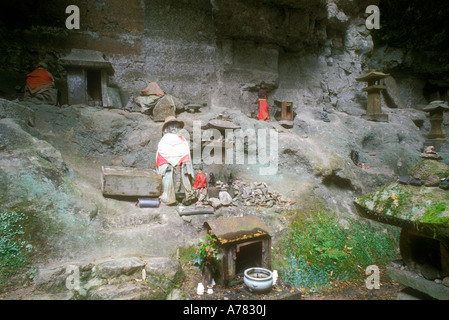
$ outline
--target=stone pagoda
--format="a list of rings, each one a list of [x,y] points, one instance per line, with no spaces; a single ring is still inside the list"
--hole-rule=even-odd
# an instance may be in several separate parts
[[[387,88],[380,81],[390,75],[376,71],[370,71],[355,80],[362,82],[367,82],[368,86],[362,90],[368,93],[367,111],[365,115],[362,115],[363,118],[372,121],[384,122],[388,122],[388,115],[382,113],[381,106],[381,91]]]
[[[431,145],[435,146],[437,150],[441,144],[446,142],[446,140],[443,130],[442,132],[443,112],[444,112],[449,110],[448,103],[438,100],[432,102],[421,110],[427,112],[428,112],[431,126],[430,132],[429,133],[425,145]]]

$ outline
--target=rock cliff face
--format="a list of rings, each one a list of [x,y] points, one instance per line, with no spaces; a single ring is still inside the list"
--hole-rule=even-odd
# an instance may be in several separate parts
[[[99,50],[112,64],[116,74],[110,78],[110,85],[119,88],[124,105],[131,94],[137,94],[151,81],[157,81],[165,91],[181,98],[183,102],[206,103],[210,106],[238,109],[249,115],[255,108],[255,88],[262,80],[270,85],[272,99],[293,101],[298,112],[309,106],[321,108],[323,96],[344,111],[354,109],[352,113],[361,114],[364,108],[364,94],[360,95],[360,87],[353,79],[370,66],[383,71],[390,71],[404,64],[410,65],[411,61],[402,50],[375,48],[372,37],[365,26],[365,9],[378,1],[351,0],[289,1],[285,0],[245,1],[196,0],[192,1],[132,0],[125,5],[120,1],[79,1],[80,17],[80,29],[67,30],[65,22],[69,15],[64,12],[70,1],[60,1],[57,5],[49,2],[35,4],[31,0],[9,5],[1,11],[3,24],[0,28],[0,36],[5,46],[0,57],[2,78],[11,80],[0,83],[3,97],[10,97],[15,94],[15,86],[23,84],[23,75],[32,70],[38,61],[46,60],[56,78],[63,100],[66,99],[66,72],[57,60],[74,48]],[[424,86],[426,81],[396,72],[399,87]],[[406,107],[415,107],[420,97],[412,97]]]
[[[311,209],[332,209],[342,218],[355,213],[353,198],[371,191],[407,172],[419,159],[430,124],[426,114],[416,108],[445,90],[428,90],[428,80],[409,68],[414,56],[399,48],[375,45],[371,31],[365,27],[365,7],[377,1],[351,0],[247,0],[166,0],[98,1],[79,1],[81,29],[76,30],[65,29],[65,9],[71,1],[48,2],[31,0],[11,5],[7,11],[1,3],[0,38],[4,44],[0,56],[0,108],[0,176],[5,183],[0,184],[0,200],[5,207],[18,207],[38,214],[44,227],[42,236],[50,258],[67,264],[72,260],[109,256],[135,255],[166,256],[179,246],[194,242],[201,233],[205,217],[194,217],[188,221],[169,208],[139,209],[132,203],[104,198],[99,189],[101,165],[153,168],[162,124],[141,113],[74,105],[62,108],[44,105],[26,105],[16,100],[16,86],[24,86],[24,77],[39,60],[46,60],[66,103],[67,96],[66,71],[58,61],[73,48],[102,51],[116,72],[109,79],[109,85],[118,88],[124,105],[131,94],[137,95],[153,80],[165,91],[180,99],[182,103],[208,104],[198,113],[178,113],[191,137],[196,119],[203,124],[221,115],[243,129],[274,131],[277,135],[277,171],[275,175],[261,176],[258,165],[240,164],[207,167],[205,172],[214,172],[222,179],[230,173],[248,182],[262,181],[296,203],[294,209],[305,212]],[[367,99],[363,84],[355,80],[370,67],[391,73],[382,102],[382,110],[389,115],[389,123],[367,121],[360,117],[366,110]],[[269,123],[256,120],[252,115],[256,109],[256,89],[262,80],[268,84],[270,107],[275,100],[292,102],[296,116],[289,130],[275,120],[273,106],[270,110],[273,121]],[[262,212],[276,240],[281,228],[278,213],[274,208]],[[261,213],[257,208],[234,208],[219,211],[218,217]],[[323,107],[327,108],[331,122],[324,122],[319,118]],[[442,150],[443,162],[448,162]],[[33,10],[24,4],[35,5]]]
[[[117,72],[110,80],[112,85],[120,88],[124,102],[130,94],[143,89],[149,81],[157,80],[165,90],[188,101],[241,109],[248,111],[253,108],[254,93],[248,91],[264,80],[273,87],[280,87],[279,70],[286,61],[290,68],[301,62],[285,60],[292,55],[296,58],[314,54],[315,58],[321,56],[324,49],[328,58],[333,54],[343,53],[346,46],[349,50],[366,51],[373,47],[369,34],[363,27],[363,21],[353,20],[364,15],[364,1],[211,1],[204,0],[188,1],[132,1],[125,6],[119,1],[97,1],[94,5],[86,1],[79,2],[81,27],[78,31],[65,29],[65,7],[70,3],[62,1],[57,6],[47,3],[38,4],[36,10],[42,14],[35,16],[25,5],[14,5],[8,11],[12,16],[5,16],[5,25],[2,29],[2,37],[8,44],[2,58],[5,73],[18,72],[23,74],[30,70],[38,60],[47,60],[51,70],[60,81],[60,88],[64,92],[65,71],[58,63],[58,59],[72,48],[92,49],[102,51]],[[350,35],[346,35],[351,24]],[[299,87],[301,83],[290,84]]]

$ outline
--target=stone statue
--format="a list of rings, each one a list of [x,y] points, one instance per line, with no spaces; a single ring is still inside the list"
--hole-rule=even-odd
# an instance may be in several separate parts
[[[214,187],[216,185],[216,181],[214,173],[210,173],[209,175],[210,177],[209,181],[209,185]]]
[[[233,177],[232,173],[230,173],[227,183],[229,187],[232,187],[233,181]]]
[[[161,201],[168,205],[172,205],[177,204],[175,185],[175,171],[180,173],[182,186],[185,192],[184,205],[189,205],[195,202],[196,198],[192,189],[191,180],[194,174],[190,154],[190,148],[188,143],[183,136],[177,132],[184,127],[183,121],[178,121],[175,117],[170,116],[165,119],[162,129],[163,135],[158,145],[156,164],[158,174],[162,177],[162,190]]]
[[[202,202],[207,196],[207,179],[206,175],[203,171],[203,167],[204,166],[200,165],[193,187],[195,189],[197,198],[198,198],[198,204],[202,203]]]
[[[26,84],[24,97],[24,101],[31,102],[35,104],[39,104],[58,105],[58,91],[55,87],[54,77],[48,70],[48,65],[44,62],[39,62],[34,71],[26,75]]]
[[[321,120],[323,120],[325,122],[330,122],[330,119],[328,117],[327,108],[325,107],[323,107],[323,111],[321,113]]]

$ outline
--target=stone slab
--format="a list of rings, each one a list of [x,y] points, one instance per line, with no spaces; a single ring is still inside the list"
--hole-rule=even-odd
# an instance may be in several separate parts
[[[153,120],[156,122],[162,122],[169,116],[177,117],[176,116],[176,110],[179,109],[184,108],[183,104],[175,97],[174,97],[170,95],[165,95],[165,96],[158,100],[153,110]]]
[[[129,168],[121,167],[113,167],[103,166],[102,169],[101,183],[103,195],[110,196],[122,196],[145,197],[158,197],[161,193],[162,183],[162,179],[154,170],[148,169]]]
[[[384,81],[387,89],[382,92],[384,97],[387,104],[390,108],[399,108],[403,109],[406,108],[406,104],[403,99],[396,81],[392,76],[385,78]]]
[[[85,77],[85,70],[81,69],[70,69],[70,72],[67,73],[68,98],[68,104],[72,105],[79,104],[87,104],[87,95],[86,86],[87,86]]]
[[[447,287],[434,281],[427,280],[416,273],[391,266],[387,266],[387,275],[393,280],[403,285],[414,289],[418,291],[426,294],[436,299],[443,300],[449,300],[449,287]]]
[[[103,107],[106,107],[118,109],[122,109],[124,107],[123,106],[120,95],[120,91],[118,88],[106,87],[106,95]]]
[[[361,116],[364,119],[369,121],[384,122],[388,122],[389,120],[389,118],[388,114],[384,114],[380,113],[381,114],[365,114]]]

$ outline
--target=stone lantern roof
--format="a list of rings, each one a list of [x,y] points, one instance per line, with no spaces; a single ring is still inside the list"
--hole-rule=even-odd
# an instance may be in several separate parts
[[[382,72],[376,71],[370,71],[355,79],[358,81],[365,82],[369,82],[379,80],[387,77],[391,75],[390,74],[386,74]]]
[[[65,67],[74,68],[101,69],[105,69],[110,76],[114,75],[114,70],[111,63],[105,60],[103,53],[93,50],[75,49],[74,47],[68,55],[60,59],[61,65]]]
[[[428,112],[437,111],[448,111],[449,109],[447,102],[436,100],[437,101],[433,101],[428,105],[423,108],[422,107],[422,111]]]

